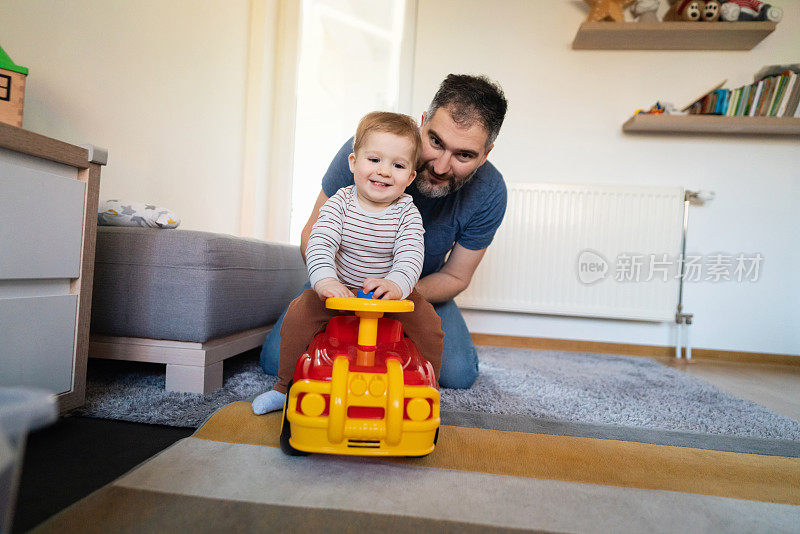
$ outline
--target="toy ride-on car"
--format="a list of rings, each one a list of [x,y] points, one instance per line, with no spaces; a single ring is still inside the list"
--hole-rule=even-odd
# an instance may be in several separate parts
[[[405,336],[400,321],[382,317],[384,313],[412,312],[414,307],[410,300],[378,300],[359,291],[359,298],[327,298],[326,308],[355,312],[355,316],[341,315],[330,320],[324,331],[315,336],[307,351],[299,359],[285,401],[281,431],[281,447],[286,454],[298,455],[314,452],[353,455],[386,456],[425,456],[434,450],[440,422],[440,398],[432,365],[422,357],[413,342]]]

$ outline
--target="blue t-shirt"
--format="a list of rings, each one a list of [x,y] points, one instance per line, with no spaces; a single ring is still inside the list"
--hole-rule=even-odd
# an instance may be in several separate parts
[[[469,250],[481,250],[489,246],[504,216],[507,202],[507,191],[502,174],[487,160],[478,170],[471,180],[454,193],[441,198],[430,198],[422,195],[413,182],[405,191],[411,195],[422,217],[424,229],[425,255],[421,278],[441,269],[455,242]],[[332,197],[340,188],[355,184],[353,175],[349,168],[348,157],[352,150],[352,138],[346,142],[335,156],[322,180],[322,188],[327,197]]]

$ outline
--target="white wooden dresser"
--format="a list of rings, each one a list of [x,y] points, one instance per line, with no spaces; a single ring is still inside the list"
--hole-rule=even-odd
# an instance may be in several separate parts
[[[43,388],[57,394],[61,412],[83,405],[85,398],[86,370],[100,172],[107,159],[106,151],[93,146],[79,147],[8,125],[0,122],[0,386],[30,386]]]

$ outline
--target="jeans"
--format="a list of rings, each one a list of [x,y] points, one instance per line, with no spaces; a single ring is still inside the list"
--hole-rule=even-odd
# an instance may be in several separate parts
[[[441,319],[441,327],[444,332],[442,364],[439,381],[440,388],[469,389],[478,377],[478,357],[463,316],[453,300],[446,302],[434,305],[434,309]],[[260,357],[261,366],[266,373],[277,377],[278,371],[280,336],[280,331],[286,311],[285,309],[267,336],[263,345]],[[299,292],[298,296],[305,290],[310,288],[308,281]]]

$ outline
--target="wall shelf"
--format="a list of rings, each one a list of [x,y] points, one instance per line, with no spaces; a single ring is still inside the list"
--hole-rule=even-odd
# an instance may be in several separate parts
[[[735,135],[781,135],[800,136],[800,118],[772,117],[729,117],[713,115],[653,115],[639,114],[632,117],[624,123],[622,128],[625,133],[701,133]]]
[[[607,22],[585,22],[580,26],[572,45],[572,49],[583,50],[751,50],[777,28],[773,22],[752,22],[662,22],[650,23],[628,22],[623,23]]]

